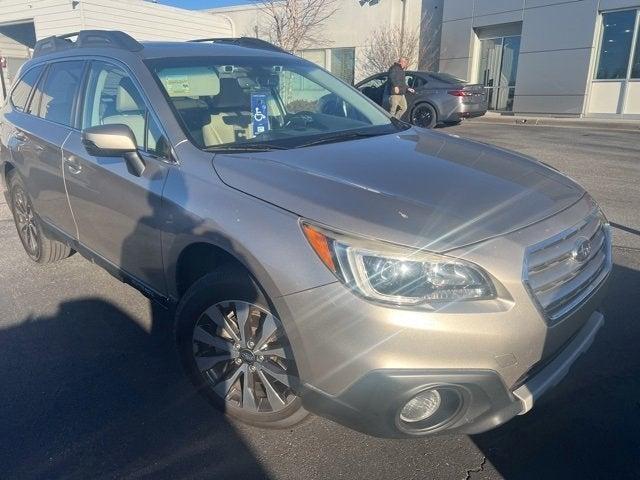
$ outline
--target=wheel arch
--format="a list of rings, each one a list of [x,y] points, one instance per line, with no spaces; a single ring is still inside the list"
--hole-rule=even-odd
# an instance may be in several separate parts
[[[409,113],[410,117],[413,113],[414,109],[421,105],[427,104],[433,108],[435,110],[436,114],[436,123],[437,125],[440,120],[442,114],[439,109],[435,103],[427,99],[422,99],[417,101],[412,105]]]
[[[246,268],[246,265],[233,255],[226,250],[215,244],[203,241],[196,241],[185,246],[178,254],[175,262],[174,277],[175,291],[180,299],[192,284],[207,274],[224,265],[234,264],[240,268]]]
[[[169,263],[168,279],[170,293],[173,289],[179,300],[189,288],[193,284],[222,265],[234,265],[243,270],[255,282],[265,295],[270,308],[278,314],[293,349],[297,365],[302,378],[307,376],[310,370],[305,358],[303,343],[295,322],[291,322],[292,314],[286,302],[282,300],[283,293],[278,289],[274,281],[262,266],[248,253],[239,252],[235,249],[225,245],[223,241],[215,241],[209,238],[195,238],[191,237],[189,241],[180,242],[180,247],[175,247],[175,260]]]
[[[4,182],[6,187],[8,188],[8,183],[9,177],[11,173],[12,172],[16,171],[16,167],[9,161],[5,159],[3,163],[2,174],[2,178]]]

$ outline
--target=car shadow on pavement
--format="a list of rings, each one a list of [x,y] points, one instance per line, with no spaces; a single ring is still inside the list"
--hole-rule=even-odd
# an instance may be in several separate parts
[[[539,400],[532,411],[495,430],[471,437],[487,459],[502,476],[511,479],[592,478],[637,478],[640,474],[640,351],[640,271],[615,264],[604,306],[606,321],[590,350],[578,360],[564,380],[554,389]]]
[[[211,407],[186,380],[174,351],[171,319],[168,312],[154,306],[154,326],[149,333],[127,314],[109,302],[95,297],[61,303],[54,315],[24,319],[18,326],[0,330],[0,461],[2,478],[194,478],[267,478],[266,474],[227,419]]]

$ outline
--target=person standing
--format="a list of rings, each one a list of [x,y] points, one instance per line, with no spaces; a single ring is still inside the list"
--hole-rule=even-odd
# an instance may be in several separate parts
[[[405,71],[408,66],[408,60],[402,56],[400,59],[391,66],[388,72],[389,90],[389,113],[399,120],[407,110],[406,92],[414,93],[413,89],[407,86],[406,82]]]

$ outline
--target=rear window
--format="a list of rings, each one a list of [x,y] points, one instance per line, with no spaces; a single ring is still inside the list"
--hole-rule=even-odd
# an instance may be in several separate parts
[[[66,61],[52,64],[46,76],[45,82],[39,95],[41,97],[38,112],[38,116],[47,120],[66,126],[72,126],[73,120],[72,121],[74,102],[79,90],[84,68],[84,61]]]
[[[451,84],[456,84],[467,83],[467,80],[459,78],[449,74],[445,73],[430,73],[429,76],[440,82]]]
[[[21,77],[13,91],[10,100],[15,110],[22,112],[24,112],[26,107],[29,96],[42,71],[43,67],[44,66],[40,65],[29,70]]]

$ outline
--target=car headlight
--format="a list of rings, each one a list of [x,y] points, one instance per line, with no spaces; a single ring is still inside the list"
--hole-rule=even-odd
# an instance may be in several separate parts
[[[472,263],[456,258],[354,237],[350,237],[303,222],[302,229],[311,246],[322,261],[343,283],[363,297],[380,302],[399,305],[414,305],[447,302],[488,299],[495,297],[495,289],[487,273],[480,267]]]

